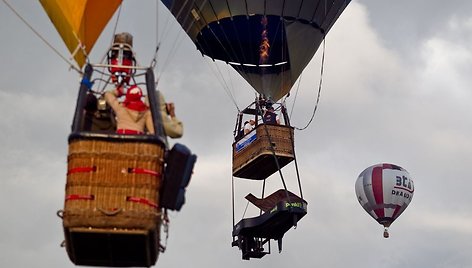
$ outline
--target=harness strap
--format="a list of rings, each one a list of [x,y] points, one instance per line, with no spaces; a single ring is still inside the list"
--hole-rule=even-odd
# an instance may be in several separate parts
[[[72,195],[67,195],[65,199],[66,201],[73,200],[93,200],[95,199],[94,195],[86,195],[74,194],[70,194]]]
[[[156,171],[142,168],[128,168],[128,173],[143,174],[145,174],[154,176],[158,176],[161,175],[157,172]]]
[[[139,197],[127,196],[126,201],[128,201],[142,204],[150,206],[154,208],[158,209],[158,208],[157,204],[147,199]]]
[[[96,166],[92,166],[90,167],[76,167],[69,170],[68,169],[67,175],[75,173],[79,173],[94,172],[98,169],[97,168]]]
[[[119,129],[115,132],[118,134],[136,135],[140,135],[144,134],[144,132],[136,130],[126,129]]]

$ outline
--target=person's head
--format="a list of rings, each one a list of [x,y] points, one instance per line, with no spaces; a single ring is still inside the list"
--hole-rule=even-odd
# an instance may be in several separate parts
[[[126,95],[126,100],[131,101],[141,101],[141,99],[143,95],[142,91],[138,86],[134,85],[127,90]]]
[[[124,106],[132,110],[139,111],[143,111],[147,109],[147,107],[145,104],[142,100],[143,95],[142,91],[138,86],[134,85],[128,89],[125,96],[125,100],[123,102]]]
[[[131,76],[135,72],[131,67],[135,66],[136,62],[132,48],[133,42],[133,37],[131,34],[124,32],[115,35],[113,44],[107,55],[108,63],[112,67],[109,67],[109,71],[111,74],[112,82],[120,84],[128,84]]]
[[[254,125],[255,124],[255,120],[252,118],[250,119],[249,120],[249,124]]]

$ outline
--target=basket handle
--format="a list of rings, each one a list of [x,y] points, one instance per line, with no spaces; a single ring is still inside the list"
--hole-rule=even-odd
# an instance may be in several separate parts
[[[58,210],[56,213],[56,214],[59,218],[63,219],[64,211],[65,210]]]
[[[121,208],[111,211],[100,208],[97,208],[99,211],[108,216],[114,216],[118,214],[124,210]]]

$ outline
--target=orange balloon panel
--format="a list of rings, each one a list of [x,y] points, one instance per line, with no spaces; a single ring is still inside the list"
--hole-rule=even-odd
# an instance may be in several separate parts
[[[95,0],[40,0],[40,2],[71,53],[77,50],[80,43],[85,47],[85,51],[88,55],[96,41],[120,4],[123,0],[103,0],[99,1]],[[80,51],[73,56],[81,68],[85,62],[85,55]]]

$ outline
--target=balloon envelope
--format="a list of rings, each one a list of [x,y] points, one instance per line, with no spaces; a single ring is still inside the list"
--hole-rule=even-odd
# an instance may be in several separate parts
[[[287,94],[303,70],[310,61],[327,33],[351,0],[334,0],[330,1],[318,0],[273,0],[269,1],[259,0],[162,0],[201,52],[211,58],[224,61],[232,66],[243,77],[247,80],[256,91],[275,101]]]
[[[363,171],[359,176],[356,182],[355,187],[357,198],[361,206],[379,223],[387,227],[398,218],[407,207],[412,199],[414,191],[414,183],[409,173],[404,169],[396,165],[384,163],[371,166]]]
[[[61,37],[71,53],[75,53],[80,43],[84,48],[85,52],[89,54],[99,36],[118,7],[123,0],[109,0],[105,1],[85,0],[40,0],[40,2],[59,33]],[[79,51],[73,55],[80,68],[85,64],[85,54]]]

